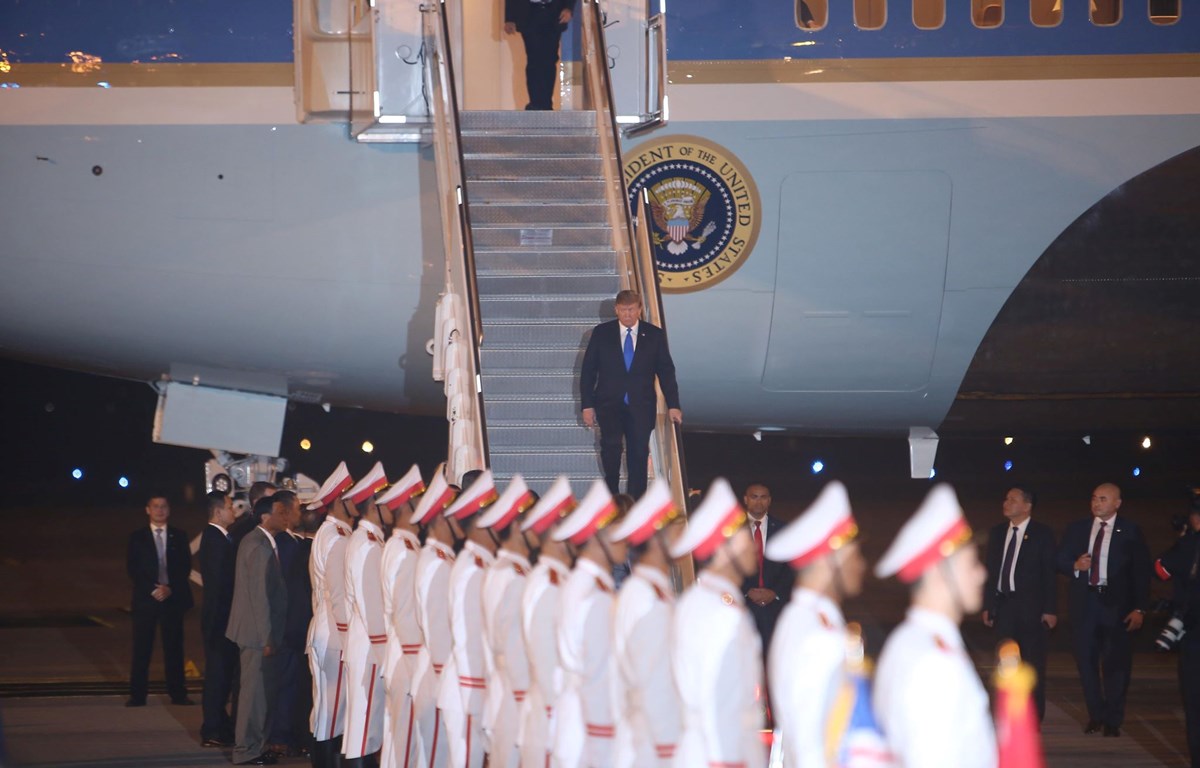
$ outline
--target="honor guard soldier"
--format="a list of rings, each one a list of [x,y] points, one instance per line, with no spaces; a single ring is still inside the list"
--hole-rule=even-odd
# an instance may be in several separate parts
[[[314,743],[312,752],[314,767],[331,768],[337,764],[344,724],[344,710],[341,656],[346,625],[344,578],[344,547],[352,531],[349,516],[340,497],[354,482],[345,463],[341,462],[323,484],[314,500],[308,506],[309,510],[326,510],[326,516],[314,538],[309,564],[313,599],[313,615],[307,639],[309,664],[313,680],[313,707],[310,722]]]
[[[445,726],[436,707],[443,671],[452,650],[449,610],[449,576],[455,557],[456,535],[442,512],[454,500],[455,490],[448,486],[443,474],[443,466],[439,466],[410,521],[427,529],[425,543],[419,554],[416,569],[416,591],[417,615],[424,642],[417,656],[412,684],[412,696],[418,737],[416,766],[420,767],[441,768],[448,764]]]
[[[531,548],[519,529],[518,516],[534,505],[536,498],[519,474],[514,476],[503,494],[477,521],[477,528],[491,532],[500,543],[496,559],[484,576],[482,601],[485,642],[491,661],[483,732],[488,736],[489,768],[520,768],[520,759],[517,749],[518,711],[530,687],[530,676],[521,623],[521,598],[530,568]]]
[[[683,708],[683,734],[676,753],[675,765],[679,768],[764,768],[767,759],[760,737],[764,714],[757,698],[762,682],[761,640],[743,600],[740,585],[756,570],[758,556],[752,536],[745,524],[746,517],[726,479],[716,479],[698,509],[690,516],[686,532],[670,547],[673,559],[690,555],[706,565],[695,582],[680,598],[675,611],[673,655],[675,678]]]
[[[422,638],[417,616],[415,593],[417,555],[420,548],[419,527],[410,522],[412,500],[426,490],[418,466],[414,465],[405,476],[377,497],[375,504],[392,512],[395,527],[384,548],[381,565],[384,616],[388,639],[384,670],[386,697],[384,739],[380,757],[380,768],[410,768],[415,746],[415,727],[411,691],[416,656],[421,648]]]
[[[641,549],[630,576],[624,581],[616,601],[613,638],[616,666],[619,676],[617,709],[623,713],[618,728],[614,766],[618,768],[646,768],[672,765],[681,728],[679,699],[672,675],[669,644],[674,606],[674,593],[670,578],[671,562],[665,528],[679,513],[662,478],[656,478],[646,493],[630,510],[620,525],[612,531],[610,539]]]
[[[900,765],[927,768],[991,768],[997,764],[996,740],[987,695],[963,643],[959,627],[964,616],[981,610],[986,572],[979,561],[969,528],[953,490],[945,484],[934,487],[915,514],[906,522],[876,568],[878,578],[894,576],[911,587],[911,602],[905,620],[889,635],[881,654],[876,678],[874,703],[878,720]]]
[[[494,561],[496,545],[489,532],[472,525],[450,573],[449,586],[449,604],[453,651],[442,678],[438,702],[447,731],[450,765],[454,768],[481,768],[486,753],[483,741],[482,719],[487,687],[485,648],[483,634],[482,586],[484,573]],[[446,518],[466,530],[469,519],[498,499],[491,470],[482,472],[444,513]]]
[[[770,658],[770,683],[775,722],[782,736],[784,763],[789,768],[824,768],[829,764],[826,749],[826,728],[833,694],[844,675],[848,637],[841,607],[843,600],[860,594],[866,566],[856,540],[858,527],[853,516],[845,487],[838,481],[829,482],[812,505],[800,517],[769,539],[764,555],[771,560],[789,563],[798,572],[791,598],[781,616]]]
[[[521,526],[521,532],[537,550],[537,560],[527,580],[521,599],[521,620],[531,678],[530,687],[519,713],[520,725],[518,740],[522,766],[549,766],[557,716],[557,705],[562,686],[557,640],[561,616],[561,590],[568,578],[574,560],[567,545],[552,539],[549,534],[552,527],[575,508],[575,500],[566,476],[560,476],[529,512]]]
[[[614,598],[613,566],[627,559],[627,547],[624,543],[610,544],[599,533],[617,518],[618,508],[604,482],[597,480],[575,510],[554,532],[553,538],[582,550],[562,592],[562,612],[558,643],[560,662],[564,676],[564,687],[560,697],[553,751],[554,764],[560,768],[606,768],[612,764],[615,726],[612,698],[615,671],[612,658],[612,613]]]
[[[343,653],[346,684],[346,720],[343,742],[343,767],[354,768],[363,765],[365,757],[374,755],[381,749],[384,729],[384,708],[383,669],[387,638],[383,606],[381,563],[385,536],[384,529],[392,523],[391,513],[375,505],[374,494],[384,489],[388,483],[382,463],[378,463],[342,498],[359,512],[358,523],[346,546],[345,573],[349,624]]]

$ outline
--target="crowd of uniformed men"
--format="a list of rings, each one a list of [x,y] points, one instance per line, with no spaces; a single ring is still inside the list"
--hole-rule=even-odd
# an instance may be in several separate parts
[[[963,643],[958,624],[982,607],[985,576],[957,498],[949,486],[937,485],[897,535],[875,572],[911,585],[911,606],[885,645],[875,677],[873,706],[867,701],[861,640],[842,618],[841,602],[860,592],[866,567],[858,547],[857,527],[844,486],[832,481],[800,517],[765,540],[724,479],[715,482],[683,525],[672,525],[679,512],[661,480],[635,502],[613,497],[601,481],[577,501],[564,477],[539,497],[517,475],[501,493],[490,472],[468,472],[461,491],[438,470],[426,486],[416,466],[390,485],[381,463],[356,483],[342,462],[302,511],[295,494],[257,487],[251,512],[236,524],[221,494],[210,494],[211,527],[219,531],[200,548],[201,565],[214,558],[206,546],[236,551],[233,579],[224,579],[211,563],[205,567],[206,623],[228,624],[223,637],[206,637],[205,746],[234,746],[234,763],[271,764],[287,750],[310,752],[313,766],[547,766],[601,768],[609,766],[762,767],[768,762],[767,707],[774,723],[776,749],[787,766],[995,766],[998,748],[987,696]],[[744,585],[760,583],[764,557],[796,569],[795,586],[778,623],[767,668]],[[677,599],[672,563],[690,555],[700,571]],[[240,655],[240,689],[231,693],[217,678]],[[232,599],[227,620],[213,617],[206,606]],[[635,564],[619,588],[613,577],[627,561]],[[286,557],[279,542],[298,544]]]

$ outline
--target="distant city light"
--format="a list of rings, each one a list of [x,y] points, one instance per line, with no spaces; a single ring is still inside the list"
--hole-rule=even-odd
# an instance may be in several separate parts
[[[936,468],[931,468],[930,475],[929,473],[929,478],[932,479],[936,477]]]
[[[1141,446],[1145,449],[1149,449],[1152,444],[1151,438],[1148,436],[1146,436],[1141,443]]]
[[[368,441],[364,441],[361,447],[362,451],[369,454],[373,452],[374,446],[372,442]]]
[[[1082,437],[1082,440],[1086,446],[1091,444],[1091,437],[1090,435],[1086,435]]]
[[[1004,462],[1004,467],[1005,471],[1011,471],[1011,470],[1013,466],[1013,462],[1010,460],[1008,460]]]
[[[129,488],[130,483],[127,477],[121,476],[117,482],[120,488]]]
[[[83,478],[84,474],[83,470],[80,468],[76,468],[71,472],[71,476],[76,480],[79,480]]]
[[[822,472],[825,466],[821,460],[817,460],[812,463],[811,468],[813,474],[818,474]]]
[[[1132,471],[1133,478],[1134,477],[1139,477],[1141,473],[1141,471],[1140,467],[1134,467]]]
[[[1009,436],[1004,438],[1004,444],[1007,446],[1011,445],[1014,441],[1013,437]]]
[[[301,449],[306,451],[310,449],[312,445],[311,440],[305,438],[300,441],[299,445]]]

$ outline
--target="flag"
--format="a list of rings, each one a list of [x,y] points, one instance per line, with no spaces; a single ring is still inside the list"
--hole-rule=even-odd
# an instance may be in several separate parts
[[[996,698],[995,721],[998,751],[998,768],[1044,768],[1045,764],[1037,720],[1037,712],[1030,695],[1036,681],[1036,674],[1030,666],[1021,661],[1018,647],[1015,642],[1007,641],[999,649],[999,662],[995,676]]]
[[[896,763],[874,716],[871,698],[869,673],[870,665],[864,654],[860,626],[854,622],[847,626],[847,656],[844,676],[836,692],[826,720],[826,752],[830,765],[840,768],[892,768]]]

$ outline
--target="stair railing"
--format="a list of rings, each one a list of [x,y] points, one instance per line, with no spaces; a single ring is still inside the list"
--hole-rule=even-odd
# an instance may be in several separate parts
[[[445,347],[443,359],[448,402],[447,417],[451,424],[446,474],[451,482],[457,482],[469,470],[485,468],[490,465],[482,391],[480,355],[483,333],[473,244],[468,210],[457,93],[445,0],[433,0],[421,6],[426,63],[425,68],[426,93],[433,119],[431,127],[437,173],[444,250],[446,255],[446,291],[439,303],[439,316],[433,344]]]

